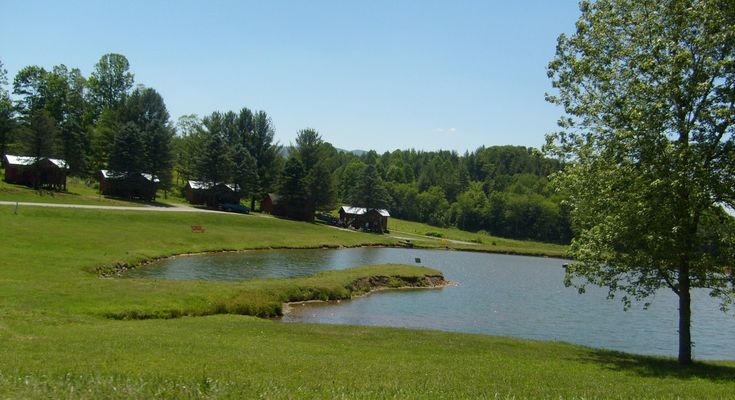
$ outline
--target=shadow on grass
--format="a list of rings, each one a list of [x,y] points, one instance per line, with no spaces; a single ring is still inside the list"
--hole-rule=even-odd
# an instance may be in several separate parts
[[[697,378],[716,382],[720,381],[733,382],[735,378],[735,365],[724,365],[713,362],[696,362],[692,365],[686,366],[679,365],[675,359],[662,358],[650,356],[636,355],[610,351],[593,349],[580,356],[577,360],[596,364],[606,369],[622,372],[633,373],[641,377],[686,379]]]

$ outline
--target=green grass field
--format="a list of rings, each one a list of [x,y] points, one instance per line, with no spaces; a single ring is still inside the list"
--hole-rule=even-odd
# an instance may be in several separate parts
[[[371,266],[302,278],[243,282],[211,282],[102,278],[96,273],[116,265],[135,264],[146,259],[182,253],[263,248],[345,246],[398,243],[398,239],[252,215],[121,211],[22,207],[16,216],[11,206],[0,206],[0,224],[3,233],[0,253],[0,398],[386,398],[729,398],[735,391],[735,362],[711,362],[680,369],[672,359],[638,356],[551,342],[540,342],[476,335],[402,329],[282,323],[239,314],[268,315],[278,311],[281,301],[315,298],[339,298],[351,295],[345,286],[358,277],[368,275],[418,276],[437,272],[413,266]],[[190,225],[204,225],[204,234],[191,233]]]
[[[555,244],[508,239],[489,235],[484,233],[476,233],[464,231],[454,228],[440,228],[421,223],[391,218],[389,222],[389,229],[393,235],[406,237],[412,239],[417,246],[421,246],[427,241],[432,242],[436,245],[474,251],[485,251],[498,253],[517,254],[563,257],[567,251],[567,246]],[[459,241],[467,243],[457,243],[452,241]]]
[[[0,201],[34,202],[74,204],[87,205],[122,206],[138,206],[138,203],[109,198],[100,195],[95,188],[86,184],[78,178],[69,178],[67,181],[67,192],[58,192],[46,190],[37,190],[21,185],[17,185],[8,183],[0,179]],[[2,174],[2,170],[0,170],[0,175]]]

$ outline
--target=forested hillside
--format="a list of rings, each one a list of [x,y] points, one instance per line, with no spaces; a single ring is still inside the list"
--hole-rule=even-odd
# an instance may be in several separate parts
[[[172,123],[163,98],[154,88],[136,84],[128,60],[121,54],[103,55],[88,78],[77,69],[60,64],[49,69],[38,66],[25,67],[13,78],[11,87],[6,73],[0,63],[0,154],[63,158],[69,163],[69,174],[87,178],[92,185],[100,168],[125,173],[149,173],[159,177],[163,190],[181,190],[187,180],[236,183],[253,206],[266,193],[277,192],[288,202],[306,204],[310,209],[328,211],[340,204],[387,208],[394,217],[514,238],[566,243],[572,235],[563,199],[548,186],[547,176],[563,168],[559,162],[545,157],[536,149],[514,146],[482,147],[471,152],[399,150],[382,154],[371,151],[358,155],[336,149],[313,128],[300,131],[295,142],[286,148],[274,141],[275,128],[267,112],[243,108],[237,111],[216,111],[204,116],[187,115]]]

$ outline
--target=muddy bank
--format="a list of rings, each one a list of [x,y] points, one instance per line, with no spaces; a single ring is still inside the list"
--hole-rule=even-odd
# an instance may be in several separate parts
[[[439,289],[447,287],[456,286],[455,282],[448,281],[441,275],[426,275],[422,276],[371,276],[358,279],[346,287],[350,293],[350,298],[331,300],[312,300],[288,302],[282,304],[281,316],[289,313],[293,307],[303,304],[317,302],[333,302],[337,303],[341,301],[363,296],[376,292],[387,290],[428,289]]]

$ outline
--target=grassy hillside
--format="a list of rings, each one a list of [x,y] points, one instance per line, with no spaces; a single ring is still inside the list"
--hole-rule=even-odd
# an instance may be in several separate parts
[[[2,178],[4,170],[0,169],[0,201],[36,202],[93,205],[118,206],[135,206],[140,204],[105,197],[100,195],[95,187],[89,186],[84,182],[78,178],[67,178],[67,192],[58,192],[46,190],[35,190],[26,186],[7,183]]]
[[[275,247],[314,247],[396,243],[398,239],[264,217],[221,214],[54,209],[26,207],[16,216],[9,206],[0,206],[0,223],[3,233],[0,249],[0,398],[146,398],[153,397],[186,398],[234,397],[293,398],[508,398],[627,398],[727,398],[735,392],[735,362],[707,363],[680,370],[671,359],[636,356],[563,344],[474,335],[386,328],[293,324],[233,314],[196,316],[217,313],[257,314],[289,299],[336,298],[349,295],[345,288],[354,278],[366,275],[420,276],[437,272],[412,266],[375,266],[320,274],[312,277],[244,282],[203,282],[100,278],[95,271],[115,265],[133,264],[148,258],[188,252]],[[205,234],[191,233],[193,223],[206,227]]]

